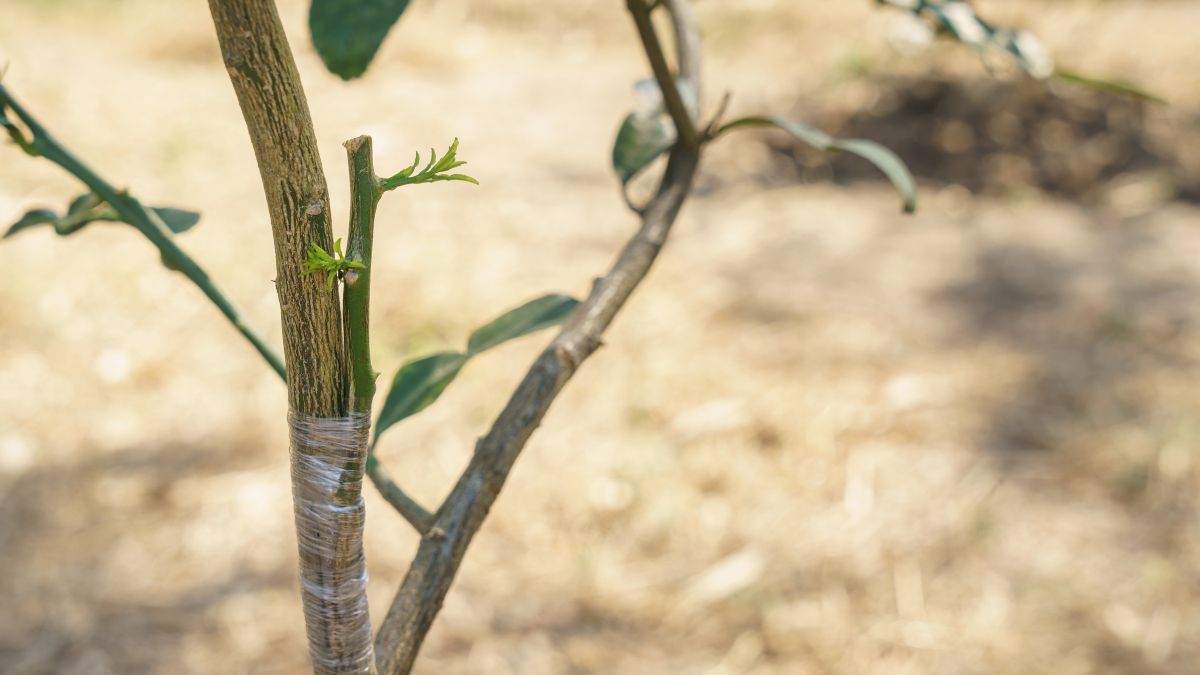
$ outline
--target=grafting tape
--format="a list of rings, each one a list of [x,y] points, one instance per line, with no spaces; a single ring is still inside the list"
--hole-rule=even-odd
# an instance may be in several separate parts
[[[362,540],[365,512],[361,489],[369,431],[368,414],[354,413],[347,417],[327,418],[314,417],[290,411],[289,418],[294,509],[299,552],[302,599],[314,672],[320,675],[341,675],[371,672],[374,657],[366,594],[367,575]]]

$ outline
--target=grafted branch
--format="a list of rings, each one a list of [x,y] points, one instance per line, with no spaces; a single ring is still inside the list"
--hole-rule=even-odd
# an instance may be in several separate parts
[[[352,398],[351,406],[356,412],[369,414],[376,390],[377,372],[373,370],[369,339],[369,313],[374,223],[380,198],[388,188],[374,172],[373,144],[370,136],[362,136],[346,142],[351,192],[351,204],[347,258],[362,264],[362,268],[347,274],[344,279],[343,303],[344,307],[344,331],[347,353],[349,357]],[[400,486],[390,479],[373,452],[369,452],[364,469],[380,493],[417,531],[423,534],[431,525],[432,515],[404,492]]]
[[[366,571],[362,547],[363,510],[360,492],[367,450],[366,414],[350,410],[351,392],[338,296],[319,276],[304,272],[309,246],[333,249],[328,194],[306,98],[273,0],[208,0],[222,54],[249,131],[268,204],[274,240],[286,362],[292,436],[292,487],[299,547],[300,572],[310,653],[317,673],[374,673],[365,590]]]
[[[477,441],[472,459],[424,533],[415,558],[377,634],[375,645],[379,672],[389,675],[408,673],[456,575],[468,547],[489,512],[523,448],[561,390],[584,362],[601,344],[602,335],[653,266],[689,193],[700,159],[700,143],[683,141],[688,128],[695,138],[696,126],[686,107],[677,105],[671,112],[680,129],[681,140],[671,152],[657,192],[648,205],[640,211],[641,226],[558,335],[537,358],[486,435]],[[687,31],[676,39],[677,48],[690,54],[678,60],[693,72],[698,72],[698,61],[692,58],[698,39],[689,15],[683,16],[679,8],[688,6],[685,0],[666,3],[676,29]],[[636,0],[629,0],[629,7],[652,65],[660,63],[661,45],[649,20],[650,7]],[[675,79],[668,71],[655,67],[666,101],[674,90],[676,104],[681,104]]]
[[[311,117],[296,67],[273,0],[208,0],[224,61],[234,88],[253,144],[268,204],[274,239],[277,270],[276,285],[280,301],[291,408],[308,415],[337,416],[347,413],[346,371],[338,297],[324,287],[320,278],[303,272],[307,248],[314,243],[327,250],[333,247],[327,184],[321,166]]]

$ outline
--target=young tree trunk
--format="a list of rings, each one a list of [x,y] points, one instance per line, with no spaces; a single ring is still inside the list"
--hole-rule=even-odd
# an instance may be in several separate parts
[[[276,283],[281,308],[290,412],[292,484],[299,549],[302,596],[314,670],[319,673],[371,673],[374,667],[365,591],[366,571],[362,548],[363,511],[361,487],[369,415],[349,412],[349,385],[339,303],[336,293],[325,286],[323,276],[304,273],[307,247],[313,244],[332,251],[332,234],[328,193],[308,107],[296,67],[273,0],[208,0],[224,61],[237,95],[257,159],[270,212],[277,265]]]

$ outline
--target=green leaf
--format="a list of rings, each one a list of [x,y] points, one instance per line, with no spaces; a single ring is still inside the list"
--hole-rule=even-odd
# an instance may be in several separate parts
[[[72,199],[68,206],[66,214],[60,217],[53,211],[46,209],[36,209],[27,213],[9,228],[3,238],[10,237],[20,231],[37,225],[46,224],[52,225],[56,233],[62,236],[67,236],[80,230],[85,226],[94,222],[125,222],[121,216],[110,206],[93,193],[85,193]],[[200,220],[200,213],[171,207],[151,207],[173,233],[181,233],[193,227]]]
[[[310,9],[309,24],[315,48],[329,70],[345,80],[350,80],[363,74],[373,59],[391,28],[401,16],[409,4],[409,0],[313,0]]]
[[[201,217],[199,213],[193,211],[171,207],[152,207],[152,209],[173,233],[178,234],[188,231],[198,223]]]
[[[460,139],[455,138],[443,157],[439,161],[435,149],[430,148],[430,159],[424,168],[414,174],[420,162],[420,153],[416,153],[413,164],[397,173],[380,181],[380,189],[384,192],[390,191],[402,186],[406,185],[447,181],[459,181],[479,185],[478,181],[469,175],[461,174],[446,174],[445,172],[464,165],[468,162],[457,160],[457,153]]]
[[[339,277],[343,277],[346,271],[354,269],[359,270],[367,268],[361,261],[346,259],[342,249],[342,241],[339,237],[335,242],[333,255],[325,251],[317,243],[310,243],[307,252],[307,256],[302,268],[305,273],[318,273],[326,275],[325,283],[327,290],[332,290],[335,282]]]
[[[14,235],[18,232],[42,224],[50,224],[57,235],[66,236],[73,234],[92,222],[103,221],[118,221],[116,214],[91,193],[86,193],[75,198],[69,203],[66,214],[62,216],[48,209],[36,209],[29,212],[11,226],[4,236],[6,238]]]
[[[8,238],[13,236],[23,230],[46,224],[53,225],[59,221],[57,213],[47,209],[35,209],[27,212],[9,227],[2,238]]]
[[[676,131],[668,116],[658,112],[646,112],[640,111],[629,114],[623,121],[618,131],[614,144],[612,155],[612,166],[623,184],[626,184],[673,146],[676,139]]]
[[[435,401],[458,374],[469,357],[465,354],[453,352],[443,352],[408,362],[397,372],[376,424],[375,434],[376,440],[389,427],[423,410]]]
[[[653,79],[643,79],[634,84],[635,110],[624,118],[615,139],[612,154],[612,165],[623,186],[627,184],[647,167],[673,147],[677,139],[677,131],[671,118],[667,113],[659,84]],[[699,107],[697,87],[690,79],[680,78],[675,82],[680,95],[688,109],[695,115]]]
[[[1054,77],[1063,81],[1093,89],[1099,91],[1138,98],[1149,102],[1161,105],[1168,105],[1169,103],[1166,99],[1142,88],[1133,83],[1121,80],[1110,80],[1088,76],[1074,71],[1059,68],[1054,71]]]
[[[529,302],[500,316],[471,334],[468,344],[468,354],[473,356],[504,343],[560,323],[570,314],[579,303],[572,297],[556,294],[544,296]]]
[[[914,178],[903,161],[892,150],[872,141],[857,139],[839,139],[808,125],[776,116],[742,118],[726,124],[718,130],[717,135],[741,128],[772,127],[784,130],[800,141],[820,150],[828,152],[846,152],[857,155],[869,161],[882,171],[899,192],[903,200],[903,210],[907,213],[915,212],[917,202],[917,188]]]
[[[579,303],[566,295],[553,294],[540,297],[505,313],[473,332],[469,339],[467,352],[441,352],[405,363],[395,375],[376,424],[374,441],[389,427],[419,412],[434,402],[459,373],[468,360],[491,348],[562,322]]]

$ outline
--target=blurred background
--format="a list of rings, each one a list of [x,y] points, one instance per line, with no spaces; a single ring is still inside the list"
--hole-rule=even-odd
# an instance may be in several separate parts
[[[700,181],[661,262],[537,432],[469,556],[417,666],[422,673],[1196,673],[1200,662],[1200,409],[1200,60],[1197,0],[991,0],[977,3],[984,17],[1035,30],[1064,67],[1134,81],[1171,99],[1168,107],[988,70],[970,50],[947,42],[916,53],[896,51],[907,17],[864,0],[705,0],[697,4],[705,35],[708,100],[732,88],[734,113],[784,112],[843,135],[874,138],[896,149],[919,175],[922,209],[905,218],[892,191],[865,163],[827,160],[768,132],[724,139],[709,152]],[[284,388],[192,285],[160,268],[155,251],[128,227],[99,224],[66,240],[38,230],[0,244],[0,671],[7,673],[302,673],[307,666],[288,487]],[[612,137],[647,67],[621,1],[441,0],[414,3],[365,78],[347,85],[324,72],[306,36],[306,2],[280,3],[306,86],[340,221],[347,196],[342,140],[373,133],[381,173],[457,136],[481,187],[441,184],[404,190],[383,201],[376,240],[375,358],[387,381],[402,359],[463,344],[472,326],[545,291],[582,295],[635,226],[608,167]],[[5,83],[71,150],[147,202],[197,208],[205,219],[180,239],[275,344],[280,344],[269,223],[248,138],[218,53],[205,3],[149,0],[0,0],[0,61],[9,64]],[[448,491],[473,446],[548,334],[476,360],[439,403],[388,435],[379,452],[401,483],[430,507]],[[416,535],[368,488],[372,615],[381,618],[416,546]],[[0,222],[40,205],[61,208],[79,189],[60,169],[0,147]]]

